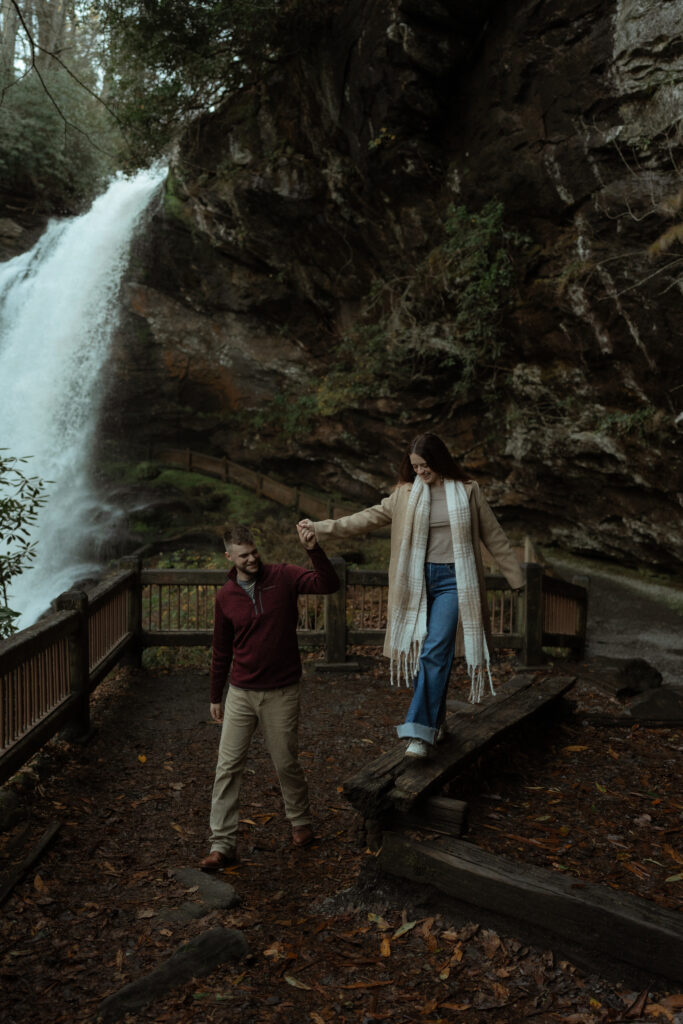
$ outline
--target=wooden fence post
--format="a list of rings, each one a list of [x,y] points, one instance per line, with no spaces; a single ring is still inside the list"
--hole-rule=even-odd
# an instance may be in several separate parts
[[[536,563],[523,563],[526,580],[526,585],[522,594],[523,622],[523,645],[521,653],[522,664],[526,667],[540,666],[545,661],[542,649],[543,625],[543,595],[542,591],[543,567]]]
[[[330,557],[331,561],[339,578],[340,586],[336,593],[325,595],[324,602],[326,654],[326,662],[317,663],[316,668],[340,671],[352,671],[358,669],[358,663],[346,661],[346,586],[347,568],[345,560],[340,557]]]
[[[134,555],[122,557],[119,561],[121,567],[135,571],[135,577],[129,590],[128,609],[128,631],[132,636],[128,646],[121,660],[121,665],[141,668],[142,650],[142,590],[140,576],[142,565],[141,557]]]
[[[346,658],[346,564],[344,559],[340,557],[331,557],[331,561],[338,575],[340,584],[339,590],[335,593],[325,595],[324,604],[326,641],[326,660],[328,664],[340,664],[345,662]]]
[[[68,646],[69,650],[70,692],[78,697],[73,716],[65,731],[70,740],[83,740],[90,732],[89,685],[89,641],[88,618],[88,598],[85,591],[67,591],[57,598],[56,605],[58,610],[78,611],[79,615],[79,624],[76,632],[69,637]]]

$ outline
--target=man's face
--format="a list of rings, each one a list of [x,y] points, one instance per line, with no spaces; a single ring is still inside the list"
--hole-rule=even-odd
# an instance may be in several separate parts
[[[245,580],[254,578],[260,570],[262,565],[258,550],[256,546],[252,544],[232,544],[230,548],[226,553],[226,558],[235,565],[238,577]]]

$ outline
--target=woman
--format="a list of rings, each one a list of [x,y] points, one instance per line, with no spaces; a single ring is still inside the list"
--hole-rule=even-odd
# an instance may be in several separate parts
[[[454,655],[464,652],[472,684],[470,699],[477,702],[483,697],[486,677],[493,692],[489,668],[489,617],[480,541],[484,543],[514,590],[524,586],[524,576],[507,539],[476,483],[468,479],[439,437],[429,432],[415,437],[400,466],[398,485],[379,505],[339,519],[314,522],[304,518],[300,525],[314,528],[317,537],[351,537],[391,524],[391,547],[385,655],[391,659],[391,679],[414,684],[414,695],[404,723],[397,728],[398,735],[409,739],[406,755],[426,758],[435,742],[443,738],[447,688]]]

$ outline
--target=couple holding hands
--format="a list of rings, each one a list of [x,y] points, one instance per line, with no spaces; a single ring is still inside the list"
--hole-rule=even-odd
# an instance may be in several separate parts
[[[314,840],[307,784],[297,755],[301,665],[296,636],[298,594],[331,594],[340,586],[335,571],[318,542],[327,537],[349,538],[389,525],[391,533],[387,626],[384,653],[390,660],[391,682],[413,687],[413,696],[404,722],[396,728],[399,736],[408,740],[406,756],[424,758],[443,736],[448,682],[454,656],[464,654],[471,682],[470,700],[479,702],[488,686],[493,693],[489,662],[489,619],[481,545],[485,545],[514,590],[523,587],[524,577],[511,546],[476,482],[470,481],[440,438],[429,433],[414,438],[400,465],[397,486],[381,503],[349,516],[316,522],[303,518],[296,527],[313,568],[262,563],[252,536],[247,527],[237,527],[223,535],[227,559],[232,566],[228,580],[216,598],[211,675],[211,717],[223,723],[211,806],[211,853],[200,863],[203,870],[215,872],[235,860],[240,786],[251,738],[258,724],[278,775],[294,846],[305,846]],[[223,693],[230,672],[230,683],[224,704]]]

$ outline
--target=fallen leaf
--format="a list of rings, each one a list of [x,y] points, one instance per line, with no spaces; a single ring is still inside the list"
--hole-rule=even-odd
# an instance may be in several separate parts
[[[673,1009],[678,1009],[683,1008],[683,994],[675,994],[659,1000],[660,1005]]]
[[[118,970],[121,971],[124,963],[124,954],[122,949],[119,949],[116,954],[116,965]]]
[[[310,986],[302,982],[296,978],[288,974],[284,974],[284,980],[291,986],[295,988],[308,991],[312,990]]]
[[[390,926],[386,920],[380,916],[376,914],[372,913],[368,913],[368,920],[377,925],[380,931],[384,931],[389,930]]]
[[[146,755],[142,754],[138,756],[138,760],[140,764],[145,764],[147,759]]]
[[[647,1005],[645,1012],[646,1016],[674,1022],[676,1019],[672,1011],[660,1004],[656,1004]]]
[[[37,891],[42,892],[46,891],[47,886],[39,874],[36,874],[33,881],[34,887]]]
[[[485,930],[481,932],[478,940],[482,946],[486,955],[489,959],[493,957],[501,945],[500,937],[494,932],[490,930]]]
[[[579,752],[587,750],[589,746],[573,745],[569,745],[562,748],[564,752]]]
[[[418,921],[413,921],[409,922],[406,922],[399,927],[394,933],[392,937],[396,939],[407,933],[413,929],[416,925]]]
[[[151,909],[142,909],[137,912],[137,919],[147,919],[153,917],[156,913]]]
[[[668,883],[671,882],[683,881],[683,873],[679,873],[668,877],[664,881]]]
[[[380,948],[380,952],[381,956],[385,957],[389,957],[391,954],[391,946],[389,938],[385,935],[381,941]]]
[[[309,1016],[313,1024],[326,1024],[325,1020],[316,1012],[310,1012]]]

